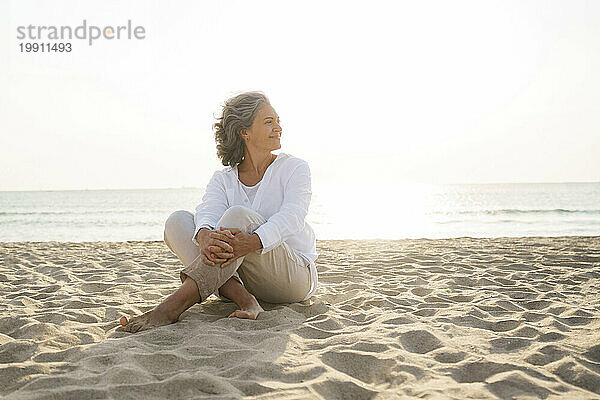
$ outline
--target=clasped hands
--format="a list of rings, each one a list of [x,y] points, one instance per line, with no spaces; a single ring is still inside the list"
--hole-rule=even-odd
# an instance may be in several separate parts
[[[253,246],[253,235],[236,228],[228,228],[220,227],[219,230],[215,230],[201,229],[198,233],[197,239],[200,246],[200,253],[205,264],[213,266],[220,263],[222,268],[226,267],[238,258],[244,256],[257,248]]]

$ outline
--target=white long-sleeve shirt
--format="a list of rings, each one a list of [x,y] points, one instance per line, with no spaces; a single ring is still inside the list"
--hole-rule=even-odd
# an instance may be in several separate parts
[[[250,208],[268,220],[254,231],[259,237],[263,246],[260,251],[263,255],[285,241],[293,250],[310,264],[311,288],[304,300],[309,299],[317,288],[318,278],[316,267],[314,263],[318,256],[316,249],[316,238],[312,227],[305,221],[312,195],[310,170],[307,162],[291,155],[281,152],[266,170],[254,199],[251,203],[239,182],[238,167],[227,167],[214,173],[208,184],[201,203],[196,207],[194,219],[196,227],[192,241],[199,246],[195,236],[202,227],[214,228],[225,211],[230,207],[240,205]]]

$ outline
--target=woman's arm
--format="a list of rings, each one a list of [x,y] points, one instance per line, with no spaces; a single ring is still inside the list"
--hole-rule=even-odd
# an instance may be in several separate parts
[[[267,221],[256,229],[254,233],[258,235],[262,244],[262,248],[261,255],[273,249],[290,237],[300,232],[304,229],[306,215],[307,215],[312,195],[311,186],[311,178],[310,169],[307,163],[304,161],[296,167],[284,188],[284,196],[282,205],[280,211],[271,216]]]
[[[225,187],[220,177],[220,171],[216,171],[213,175],[208,184],[201,202],[196,208],[194,219],[196,228],[192,240],[199,247],[203,262],[209,265],[214,265],[225,261],[233,256],[233,249],[227,242],[209,236],[216,231],[211,228],[217,225],[219,219],[227,208],[227,199]]]
[[[194,220],[196,228],[192,240],[199,247],[199,243],[197,239],[198,233],[202,227],[214,228],[217,224],[220,218],[227,209],[227,199],[226,190],[223,182],[220,178],[221,171],[215,171],[215,172],[208,183],[201,203],[196,206]]]

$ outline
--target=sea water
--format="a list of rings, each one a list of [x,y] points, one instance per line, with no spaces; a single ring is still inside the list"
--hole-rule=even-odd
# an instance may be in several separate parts
[[[541,183],[535,184],[418,185],[404,184],[380,185],[313,185],[311,205],[306,220],[313,228],[318,239],[377,239],[474,237],[600,235],[600,183]],[[93,241],[162,240],[165,220],[175,210],[187,210],[193,213],[203,194],[203,188],[181,188],[177,189],[44,191],[0,192],[0,241]]]

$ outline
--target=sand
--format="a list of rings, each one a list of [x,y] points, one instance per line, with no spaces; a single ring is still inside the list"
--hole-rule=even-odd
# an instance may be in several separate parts
[[[237,306],[213,297],[183,313],[179,323],[134,335],[116,331],[118,316],[144,313],[179,286],[180,263],[163,242],[0,243],[0,394],[9,399],[159,399],[163,398],[266,399],[393,399],[416,398],[439,399],[600,399],[600,237],[565,237],[561,238],[528,238],[367,241],[318,241],[320,287],[312,298],[302,303],[279,305],[260,302],[265,310],[256,321],[226,318]]]

